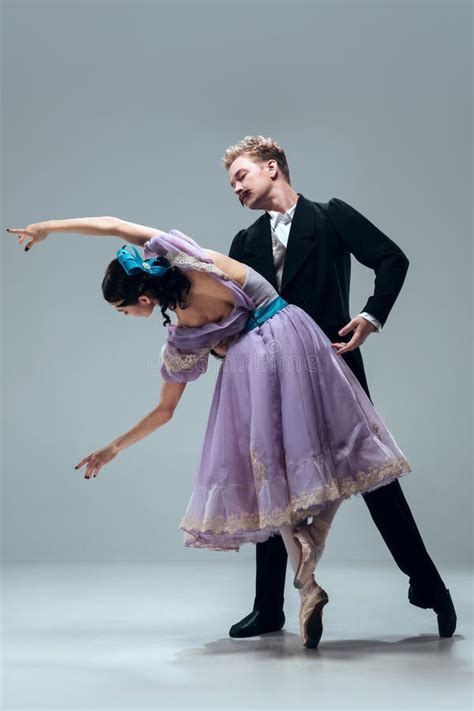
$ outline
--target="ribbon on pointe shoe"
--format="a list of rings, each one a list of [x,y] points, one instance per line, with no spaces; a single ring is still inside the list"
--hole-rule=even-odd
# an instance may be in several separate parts
[[[311,526],[308,524],[300,524],[294,527],[293,537],[299,546],[301,551],[301,556],[299,565],[294,577],[293,585],[298,589],[302,589],[312,578],[314,571],[317,557],[319,557],[319,549],[314,540],[311,531]]]

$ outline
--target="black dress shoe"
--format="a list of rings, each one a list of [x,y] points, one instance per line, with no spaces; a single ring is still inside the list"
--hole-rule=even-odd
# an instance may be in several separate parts
[[[439,633],[440,637],[451,637],[454,633],[456,628],[457,618],[454,606],[448,589],[444,588],[436,598],[433,608],[437,616]]]
[[[285,622],[285,616],[283,611],[276,616],[265,616],[260,610],[256,609],[249,614],[230,628],[229,633],[230,637],[237,638],[243,638],[250,637],[281,630]]]
[[[408,596],[410,603],[424,609],[432,608],[437,615],[438,627],[440,637],[452,637],[456,628],[457,618],[454,606],[450,594],[449,589],[443,587],[436,590],[431,601],[423,600],[415,591],[411,585],[409,587]]]
[[[408,599],[411,604],[419,607],[425,609],[432,607],[427,600],[423,600],[423,599],[415,590],[411,585],[409,585],[408,594]]]

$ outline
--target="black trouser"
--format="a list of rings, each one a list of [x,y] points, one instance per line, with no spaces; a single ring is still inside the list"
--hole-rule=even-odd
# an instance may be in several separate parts
[[[398,480],[396,480],[371,492],[362,495],[376,525],[399,568],[407,575],[419,598],[428,606],[432,606],[434,590],[443,582],[425,547]],[[281,536],[275,535],[265,542],[256,544],[257,569],[256,574],[256,593],[254,609],[260,609],[271,615],[283,609],[285,578],[287,562],[287,553]],[[360,349],[355,349],[342,355],[345,360],[358,379],[367,395],[371,400],[366,379]]]

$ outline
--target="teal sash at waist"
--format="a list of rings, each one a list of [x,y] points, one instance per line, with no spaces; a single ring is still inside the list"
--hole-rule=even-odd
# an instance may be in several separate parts
[[[288,305],[288,302],[279,296],[266,305],[253,310],[249,315],[243,331],[247,332],[263,324],[266,320],[270,318],[283,308]]]

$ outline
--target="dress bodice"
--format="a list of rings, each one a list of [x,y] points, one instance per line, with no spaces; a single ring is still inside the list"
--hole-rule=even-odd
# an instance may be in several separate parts
[[[234,306],[229,315],[220,321],[194,327],[171,324],[167,326],[167,341],[161,352],[162,365],[161,374],[165,380],[182,381],[194,379],[207,369],[207,363],[210,350],[220,342],[242,333],[251,311],[272,301],[279,294],[270,283],[251,267],[247,265],[247,274],[242,287],[216,266],[203,249],[193,240],[175,228],[167,233],[159,233],[151,237],[144,245],[145,260],[160,255],[165,256],[171,264],[184,270],[188,269],[207,272],[231,291],[234,299]],[[199,362],[200,369],[196,369]]]
[[[246,265],[247,271],[247,275],[242,288],[245,292],[253,301],[256,308],[263,306],[265,306],[272,301],[278,296],[278,293],[274,287],[260,274],[250,266]]]

